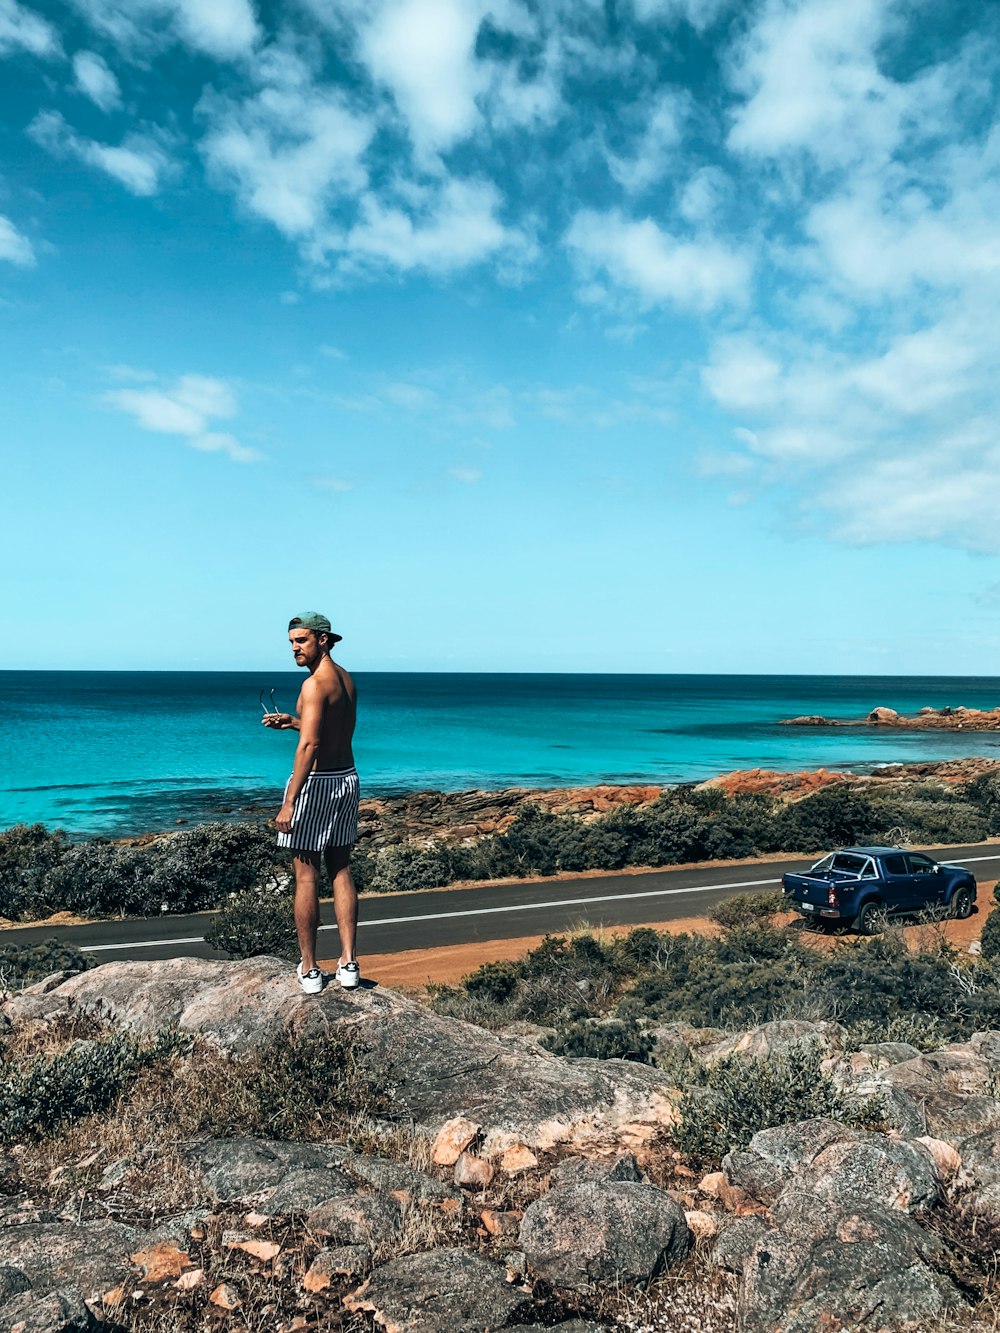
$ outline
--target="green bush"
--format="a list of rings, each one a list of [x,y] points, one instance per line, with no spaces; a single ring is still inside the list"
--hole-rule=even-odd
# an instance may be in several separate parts
[[[1000,907],[995,907],[986,919],[981,932],[981,945],[982,957],[987,960],[1000,959]]]
[[[38,1056],[22,1062],[0,1061],[0,1143],[49,1135],[62,1126],[112,1106],[143,1069],[171,1058],[187,1044],[175,1034],[167,1034],[145,1044],[128,1033],[118,1033],[100,1040],[75,1041],[64,1051],[51,1056]]]
[[[607,1059],[622,1059],[649,1064],[656,1038],[641,1028],[634,1019],[618,1020],[594,1020],[586,1019],[569,1024],[550,1036],[542,1039],[541,1045],[556,1054],[568,1057]]]
[[[709,913],[710,918],[726,930],[759,922],[769,922],[772,917],[787,910],[788,904],[784,894],[779,889],[769,893],[747,894],[736,895],[722,901],[712,908]]]
[[[52,908],[47,906],[51,894],[50,879],[70,843],[61,831],[50,832],[41,824],[27,825],[19,824],[0,833],[0,916],[15,920],[50,914]]]
[[[206,929],[204,939],[211,947],[233,958],[246,958],[264,955],[293,959],[299,955],[294,918],[293,899],[290,892],[273,889],[253,889],[234,895],[220,910]]]
[[[710,1065],[695,1063],[690,1072],[695,1085],[684,1089],[678,1106],[679,1120],[672,1134],[679,1150],[703,1165],[718,1165],[730,1148],[745,1147],[757,1131],[813,1118],[824,1118],[859,1127],[872,1127],[879,1122],[880,1108],[877,1102],[862,1106],[844,1096],[821,1067],[824,1054],[816,1043],[805,1042],[758,1060],[735,1055]]]
[[[17,986],[23,986],[61,971],[76,973],[96,967],[96,959],[73,946],[52,938],[35,944],[20,944],[3,941],[0,936],[0,989],[12,989]]]

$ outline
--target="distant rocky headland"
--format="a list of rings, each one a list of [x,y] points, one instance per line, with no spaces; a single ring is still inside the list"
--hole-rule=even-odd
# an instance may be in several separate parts
[[[1000,731],[1000,707],[989,710],[977,710],[962,706],[937,708],[924,707],[915,715],[904,715],[891,708],[881,706],[875,708],[863,719],[830,718],[819,715],[804,715],[782,720],[780,725],[820,727],[883,727],[912,730],[937,730]]]

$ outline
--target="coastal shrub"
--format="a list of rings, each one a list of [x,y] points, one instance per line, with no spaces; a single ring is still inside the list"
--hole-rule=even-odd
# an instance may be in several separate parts
[[[995,907],[990,913],[983,926],[980,939],[982,957],[987,960],[1000,960],[1000,907]]]
[[[1000,834],[1000,773],[987,773],[973,779],[963,785],[961,789],[963,796],[978,809],[985,820],[990,835]]]
[[[918,1015],[935,1021],[955,1040],[1000,1024],[1000,983],[990,963],[978,965],[972,960],[959,959],[946,944],[935,950],[911,953],[902,941],[888,934],[866,940],[846,941],[826,959],[813,980],[812,997],[818,1007],[848,1026],[864,1021],[885,1025],[904,1015]]]
[[[734,1055],[707,1066],[695,1060],[690,1067],[691,1086],[685,1087],[678,1105],[679,1121],[673,1132],[674,1141],[683,1153],[703,1166],[718,1166],[729,1149],[746,1146],[757,1131],[813,1118],[823,1118],[866,1129],[878,1126],[881,1108],[877,1102],[860,1105],[844,1096],[822,1068],[823,1052],[815,1042],[802,1042],[762,1059]]]
[[[877,1043],[905,1043],[923,1052],[931,1052],[939,1049],[949,1041],[951,1033],[948,1025],[940,1020],[923,1014],[903,1013],[885,1021],[866,1019],[857,1020],[848,1027],[845,1049],[850,1051],[859,1050],[862,1046]]]
[[[77,948],[53,938],[34,944],[5,943],[0,936],[0,989],[12,989],[26,985],[61,971],[78,973],[96,966],[96,959]]]
[[[634,1019],[593,1020],[587,1019],[568,1024],[549,1036],[542,1038],[540,1045],[556,1054],[576,1058],[621,1059],[650,1064],[655,1038],[641,1028]]]
[[[0,916],[16,920],[46,914],[52,910],[46,906],[51,896],[50,881],[53,872],[70,844],[62,830],[50,831],[38,822],[32,825],[18,824],[0,833]]]
[[[41,1055],[21,1061],[0,1060],[0,1143],[49,1135],[68,1123],[111,1107],[144,1068],[170,1059],[187,1044],[175,1033],[165,1034],[147,1043],[127,1033],[117,1033],[100,1040],[78,1040],[54,1055]]]
[[[57,906],[86,916],[138,915],[160,912],[160,902],[152,888],[152,870],[156,853],[149,848],[118,844],[102,837],[71,846],[53,872],[51,902]]]
[[[160,905],[168,911],[189,912],[219,905],[228,895],[245,891],[273,878],[288,864],[290,853],[276,846],[274,832],[265,826],[249,823],[210,823],[161,839],[146,849],[152,857],[152,896],[160,895]]]
[[[784,895],[779,889],[768,893],[734,895],[715,905],[709,912],[710,918],[726,930],[759,922],[768,922],[776,915],[786,911],[788,905]]]
[[[272,888],[250,890],[234,895],[213,918],[204,935],[207,944],[232,959],[269,955],[291,959],[298,958],[298,946],[294,921],[293,898],[289,891]]]
[[[821,789],[793,804],[781,808],[777,818],[781,828],[781,846],[788,850],[817,851],[834,847],[868,842],[882,831],[884,820],[869,796],[847,785],[833,785]]]

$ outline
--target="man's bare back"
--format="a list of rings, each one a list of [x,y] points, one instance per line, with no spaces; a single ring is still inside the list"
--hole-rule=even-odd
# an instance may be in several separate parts
[[[303,684],[296,706],[298,719],[309,712],[310,696],[314,697],[321,710],[319,733],[319,743],[312,766],[313,771],[328,771],[354,767],[352,743],[356,720],[356,687],[349,673],[327,656]]]

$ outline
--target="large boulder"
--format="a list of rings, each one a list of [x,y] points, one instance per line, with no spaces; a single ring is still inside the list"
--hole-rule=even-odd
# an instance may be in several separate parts
[[[531,1298],[508,1283],[503,1269],[463,1248],[448,1248],[405,1256],[378,1267],[365,1284],[344,1302],[350,1310],[371,1312],[379,1325],[396,1333],[481,1333],[505,1326],[511,1317],[528,1309]]]
[[[528,1206],[521,1225],[520,1242],[532,1273],[556,1286],[585,1291],[602,1282],[645,1282],[666,1266],[686,1256],[693,1241],[682,1209],[668,1194],[650,1184],[605,1180],[585,1179],[557,1186]]]
[[[638,1147],[676,1119],[664,1074],[631,1061],[565,1060],[521,1039],[501,1037],[464,1022],[434,1014],[415,1001],[377,986],[347,992],[333,985],[318,996],[303,996],[287,963],[266,957],[237,962],[182,958],[158,962],[111,963],[72,978],[45,992],[34,987],[7,1001],[1,1008],[16,1028],[36,1026],[73,1014],[88,1015],[146,1035],[171,1028],[197,1034],[226,1053],[247,1052],[294,1032],[319,1036],[338,1035],[364,1049],[364,1063],[372,1078],[393,1088],[399,1109],[421,1133],[435,1133],[446,1120],[462,1115],[481,1127],[481,1155],[496,1156],[515,1143],[544,1151],[558,1146],[582,1150]]]
[[[337,1168],[345,1150],[335,1147],[288,1141],[235,1138],[198,1141],[182,1150],[188,1168],[214,1201],[227,1203],[260,1201],[274,1193],[292,1173],[317,1172],[329,1182],[324,1199],[336,1192],[338,1187],[352,1191],[353,1183]]]
[[[738,1303],[742,1329],[747,1333],[821,1333],[838,1328],[858,1333],[916,1333],[962,1303],[958,1290],[935,1269],[944,1260],[943,1247],[905,1214],[863,1209],[831,1217],[807,1198],[784,1212],[779,1228],[759,1236],[744,1260]]]
[[[881,1134],[863,1132],[825,1120],[813,1120],[757,1132],[746,1150],[730,1152],[723,1161],[728,1179],[760,1202],[772,1203],[788,1190],[809,1194],[826,1209],[847,1210],[860,1206],[909,1211],[924,1208],[937,1197],[941,1183],[935,1160],[925,1145],[891,1139]]]
[[[78,1290],[71,1286],[45,1292],[30,1291],[18,1296],[0,1308],[0,1333],[84,1333],[98,1327]]]
[[[144,1238],[143,1233],[109,1220],[93,1220],[84,1225],[61,1221],[0,1227],[0,1251],[5,1265],[16,1269],[24,1274],[36,1292],[72,1286],[87,1300],[98,1300],[133,1273],[130,1255],[139,1249]]]

